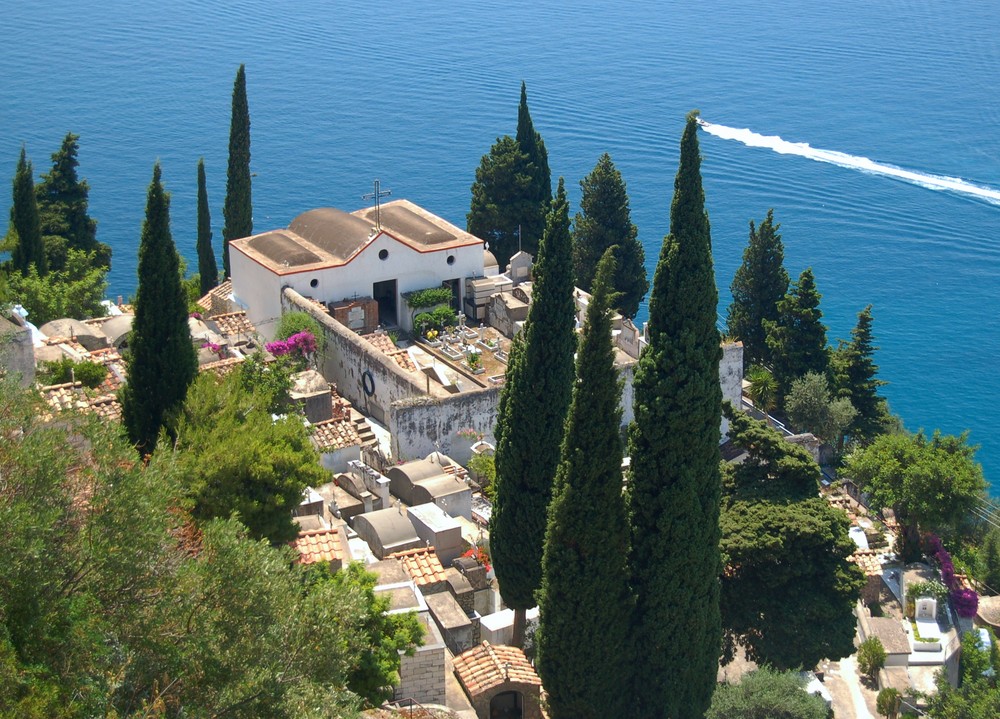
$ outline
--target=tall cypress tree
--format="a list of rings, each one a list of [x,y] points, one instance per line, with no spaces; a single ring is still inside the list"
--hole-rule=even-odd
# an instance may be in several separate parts
[[[842,343],[835,352],[833,360],[835,380],[838,396],[848,398],[857,413],[847,432],[856,439],[870,440],[880,433],[885,410],[884,401],[878,394],[878,388],[887,383],[877,378],[878,368],[874,361],[874,353],[878,348],[874,346],[872,306],[868,305],[859,314],[850,343]]]
[[[743,262],[736,272],[731,287],[733,299],[727,314],[727,327],[730,337],[743,341],[744,349],[743,355],[745,368],[756,364],[771,365],[770,353],[766,341],[765,321],[776,321],[778,317],[778,303],[788,291],[789,277],[783,265],[784,253],[779,224],[774,224],[772,208],[758,228],[750,221],[749,242],[743,254]]]
[[[670,231],[662,245],[649,302],[648,346],[640,357],[634,381],[634,421],[630,433],[631,468],[628,498],[631,526],[630,567],[637,605],[632,626],[635,651],[632,717],[701,718],[708,707],[715,685],[721,642],[719,599],[720,554],[719,544],[721,388],[718,369],[722,354],[716,322],[717,294],[714,278],[709,224],[701,178],[696,112],[689,113],[680,146],[680,160],[671,208]]]
[[[186,297],[181,285],[178,256],[170,231],[169,196],[162,187],[160,164],[156,163],[147,196],[146,217],[143,225],[140,242],[135,313],[129,345],[127,383],[120,392],[124,425],[131,441],[143,457],[152,453],[168,413],[182,403],[197,372],[198,363],[189,328]]]
[[[549,509],[543,561],[543,579],[539,597],[538,668],[548,695],[548,712],[553,719],[597,719],[628,715],[627,693],[623,690],[632,667],[627,642],[631,604],[626,561],[628,532],[622,488],[620,422],[621,383],[615,366],[611,330],[612,283],[615,272],[613,252],[610,248],[599,262],[578,354],[576,381]]]
[[[619,294],[613,306],[626,317],[634,318],[638,311],[639,304],[650,286],[646,277],[644,250],[637,237],[638,229],[631,221],[629,201],[624,180],[606,152],[599,159],[593,171],[580,182],[582,191],[581,212],[576,215],[573,228],[575,281],[582,290],[590,291],[599,260],[609,247],[618,246],[615,252],[617,264],[613,288]]]
[[[771,354],[772,372],[778,385],[777,406],[782,407],[793,381],[810,371],[826,375],[829,368],[829,354],[826,341],[826,328],[822,323],[822,313],[819,308],[821,296],[818,292],[811,268],[806,268],[778,305],[778,318],[774,321],[764,320],[767,346]]]
[[[500,399],[496,433],[496,497],[490,524],[490,544],[500,591],[505,603],[515,610],[514,644],[522,645],[526,610],[535,605],[534,593],[541,584],[541,564],[546,522],[546,512],[558,463],[564,423],[571,399],[576,343],[568,202],[561,178],[551,208],[533,272],[533,296],[525,326],[514,342]]]
[[[525,250],[531,253],[546,227],[546,218],[552,198],[551,177],[546,148],[540,134],[535,130],[527,103],[526,86],[522,80],[516,137],[516,141],[526,156],[527,162],[524,172],[530,177],[530,183],[524,195],[529,207],[521,221],[521,233]]]
[[[198,164],[197,217],[197,245],[198,267],[200,279],[200,291],[203,296],[218,284],[218,272],[216,259],[212,245],[212,237],[211,222],[207,191],[206,176],[203,158],[200,158]]]
[[[251,235],[253,230],[252,213],[250,159],[250,121],[246,89],[245,66],[241,64],[236,75],[233,92],[226,194],[223,212],[224,219],[223,238],[224,242],[223,255],[224,274],[227,278],[231,276],[229,245],[229,241]]]
[[[522,219],[533,212],[533,206],[525,199],[532,179],[526,173],[527,161],[526,156],[515,139],[505,135],[492,146],[489,153],[483,156],[475,174],[475,180],[471,188],[471,199],[470,210],[467,216],[467,231],[488,242],[501,268],[505,268],[510,259],[522,246],[519,228]],[[537,253],[536,246],[527,248],[530,253]]]
[[[40,221],[35,192],[32,163],[27,159],[25,148],[23,144],[13,180],[12,189],[12,203],[10,211],[10,225],[7,237],[15,239],[11,251],[13,267],[24,275],[28,274],[30,267],[34,266],[40,275],[45,275],[48,269],[41,232]]]

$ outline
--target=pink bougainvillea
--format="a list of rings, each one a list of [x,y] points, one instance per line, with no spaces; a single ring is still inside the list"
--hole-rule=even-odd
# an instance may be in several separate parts
[[[954,607],[959,616],[965,618],[970,618],[975,617],[978,609],[978,595],[973,589],[960,589],[951,592],[951,599]]]
[[[312,333],[308,331],[302,331],[292,335],[284,340],[279,340],[265,344],[265,348],[273,355],[278,356],[294,354],[302,357],[306,357],[316,351],[317,345],[316,339]]]

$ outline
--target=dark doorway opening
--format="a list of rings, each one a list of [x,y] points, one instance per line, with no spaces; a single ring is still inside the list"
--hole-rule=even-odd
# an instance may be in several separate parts
[[[397,311],[397,281],[393,279],[379,282],[373,283],[372,295],[378,304],[379,324],[385,327],[392,326],[396,326],[398,322]]]
[[[461,312],[460,279],[456,278],[456,279],[442,281],[442,286],[450,289],[452,293],[451,307],[456,312]]]
[[[490,702],[490,717],[500,719],[521,719],[523,706],[521,692],[508,691],[495,695]]]

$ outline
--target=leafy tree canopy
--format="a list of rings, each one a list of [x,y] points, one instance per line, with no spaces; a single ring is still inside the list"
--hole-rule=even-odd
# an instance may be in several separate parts
[[[827,376],[814,372],[808,372],[792,382],[790,391],[785,400],[785,411],[793,427],[800,431],[810,432],[826,442],[841,445],[845,433],[858,413],[848,398],[843,396],[832,400]]]
[[[848,457],[845,474],[855,480],[863,490],[869,493],[872,507],[877,510],[892,508],[905,531],[904,556],[909,557],[919,550],[918,530],[929,531],[946,536],[954,531],[977,503],[983,499],[987,487],[980,464],[974,460],[976,448],[967,444],[967,433],[957,436],[943,435],[937,430],[930,439],[923,433],[881,435],[865,448],[857,450]]]
[[[496,257],[501,269],[505,268],[512,255],[522,249],[533,255],[537,253],[537,238],[532,238],[524,232],[524,219],[533,211],[533,203],[529,191],[533,179],[527,170],[528,158],[514,138],[506,136],[498,139],[476,169],[475,180],[471,189],[472,196],[470,210],[467,216],[467,231],[488,242],[490,250]]]
[[[300,503],[305,487],[322,485],[327,479],[301,419],[293,416],[273,421],[269,409],[272,400],[265,395],[241,392],[241,378],[235,375],[220,381],[212,374],[202,374],[192,386],[176,424],[178,460],[185,469],[187,492],[194,502],[193,514],[197,519],[226,518],[236,513],[255,539],[265,538],[276,544],[293,539],[298,532],[290,513]]]
[[[829,363],[829,356],[826,344],[826,328],[822,323],[822,313],[819,308],[820,298],[811,269],[807,268],[777,305],[778,318],[774,320],[764,319],[763,324],[766,334],[766,342],[770,355],[772,370],[778,384],[780,402],[790,391],[792,381],[810,371],[826,374]]]
[[[28,319],[37,326],[62,318],[84,319],[103,316],[106,309],[101,305],[107,290],[107,269],[100,264],[95,254],[69,249],[64,267],[41,276],[33,265],[25,275],[11,273],[7,278],[10,298],[25,307],[29,313]]]
[[[818,468],[806,451],[788,442],[776,431],[727,406],[731,442],[749,453],[743,462],[724,466],[721,546],[726,569],[722,577],[722,611],[724,635],[724,660],[733,658],[737,644],[743,646],[751,660],[781,669],[811,668],[824,658],[838,658],[852,654],[855,623],[853,608],[865,579],[858,568],[847,560],[854,550],[845,515],[817,496]],[[822,633],[808,629],[823,626]]]
[[[743,676],[738,684],[721,684],[717,687],[705,719],[760,719],[764,717],[771,719],[827,719],[828,709],[824,700],[805,691],[805,680],[793,671],[780,672],[770,668],[763,667]]]

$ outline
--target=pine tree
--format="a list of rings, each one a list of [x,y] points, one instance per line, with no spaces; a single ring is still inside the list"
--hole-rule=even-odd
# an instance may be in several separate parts
[[[211,221],[208,200],[204,161],[201,157],[198,164],[197,225],[197,243],[198,269],[200,280],[200,291],[203,296],[218,284],[218,271],[212,243]]]
[[[525,83],[522,81],[516,137],[517,142],[527,159],[525,172],[530,178],[530,183],[527,189],[526,198],[530,208],[521,220],[521,232],[525,250],[532,254],[546,226],[546,218],[552,198],[551,177],[546,148],[540,134],[536,131],[528,108]]]
[[[501,268],[505,268],[511,257],[521,246],[521,220],[533,211],[527,196],[531,178],[526,172],[527,157],[513,137],[505,136],[496,140],[488,154],[483,156],[475,174],[476,178],[471,188],[471,204],[467,219],[467,231],[489,243],[490,248]],[[525,248],[533,254],[538,251],[533,247]]]
[[[600,719],[628,714],[623,690],[632,660],[627,650],[628,625],[631,607],[627,566],[627,524],[622,490],[620,422],[621,383],[615,366],[611,330],[612,281],[615,273],[613,251],[607,251],[598,265],[577,360],[577,377],[549,509],[543,561],[543,582],[539,593],[540,621],[537,664],[548,694],[548,713],[554,719]]]
[[[70,248],[86,252],[95,252],[95,265],[110,269],[111,247],[96,240],[97,221],[89,216],[89,184],[78,177],[78,136],[69,132],[64,139],[60,150],[52,154],[52,170],[43,176],[36,189],[42,235],[46,248],[50,270],[63,270]]]
[[[827,373],[829,366],[829,355],[826,343],[826,328],[822,323],[822,313],[819,307],[821,297],[816,288],[812,270],[807,267],[778,304],[778,320],[764,320],[767,345],[771,354],[772,371],[778,384],[778,406],[783,407],[784,399],[790,391],[792,382],[808,372]]]
[[[878,348],[873,344],[872,321],[872,306],[868,305],[858,316],[858,323],[852,331],[851,342],[841,344],[835,352],[833,359],[835,379],[838,396],[849,399],[857,413],[847,432],[856,439],[864,440],[873,438],[881,432],[885,401],[878,394],[878,388],[886,383],[876,378],[878,368],[873,359],[874,353]]]
[[[535,605],[534,594],[541,584],[541,565],[548,503],[559,457],[566,414],[571,400],[576,342],[568,204],[562,179],[551,208],[533,272],[533,297],[524,330],[516,337],[509,358],[505,384],[501,392],[496,431],[496,498],[490,525],[490,545],[502,598],[515,612],[514,644],[522,645],[525,611]]]
[[[187,305],[179,273],[179,258],[170,232],[169,196],[162,187],[160,164],[156,163],[148,192],[145,221],[143,225],[139,249],[138,280],[134,317],[127,361],[128,379],[120,394],[124,424],[130,439],[142,457],[152,453],[168,414],[182,403],[197,372],[197,359],[189,330]]]
[[[23,144],[13,181],[8,241],[12,240],[11,257],[13,268],[26,276],[33,265],[40,276],[47,274],[47,263],[41,233],[39,216],[34,187],[32,163],[27,159],[25,148]]]
[[[598,261],[609,247],[617,246],[615,253],[617,264],[613,289],[619,294],[614,307],[626,317],[634,318],[649,285],[646,275],[644,250],[637,237],[638,229],[631,221],[629,201],[624,180],[606,152],[599,159],[593,171],[580,182],[582,191],[581,212],[575,216],[573,232],[574,244],[574,272],[577,286],[590,292]]]
[[[750,221],[749,242],[743,254],[743,260],[734,277],[731,287],[733,300],[728,309],[727,330],[731,338],[741,340],[744,346],[744,366],[749,367],[754,364],[770,365],[771,360],[763,321],[776,321],[778,317],[777,303],[786,295],[790,279],[783,265],[784,251],[778,224],[773,223],[773,208],[758,228]]]
[[[250,123],[246,87],[245,66],[241,64],[236,75],[233,92],[226,194],[223,212],[224,220],[223,237],[224,245],[223,260],[225,277],[231,276],[229,244],[230,241],[251,235],[253,230],[250,161]]]
[[[704,716],[715,687],[721,640],[719,600],[719,537],[721,395],[719,369],[722,353],[716,322],[717,295],[712,262],[710,230],[700,172],[696,111],[689,115],[680,146],[680,159],[671,209],[670,232],[663,242],[649,303],[648,345],[639,360],[634,382],[634,421],[630,433],[631,470],[627,497],[631,522],[630,567],[636,602],[632,631],[635,706],[631,716],[684,719]]]

